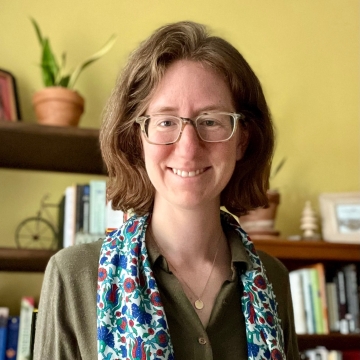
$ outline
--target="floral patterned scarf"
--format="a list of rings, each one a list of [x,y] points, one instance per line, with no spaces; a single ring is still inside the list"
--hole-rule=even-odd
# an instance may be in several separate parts
[[[139,217],[135,215],[105,239],[101,249],[98,272],[97,315],[98,359],[103,360],[125,359],[134,360],[174,360],[174,353],[171,341],[166,317],[156,282],[152,272],[145,243],[145,235],[147,226],[149,222],[149,215]],[[221,212],[222,221],[233,227],[240,237],[253,265],[251,269],[241,273],[240,277],[243,287],[243,294],[241,300],[241,306],[245,317],[248,354],[248,359],[270,359],[285,360],[283,340],[283,333],[277,311],[277,304],[271,285],[267,279],[264,268],[255,250],[254,245],[239,225],[235,224],[233,219],[229,214]]]

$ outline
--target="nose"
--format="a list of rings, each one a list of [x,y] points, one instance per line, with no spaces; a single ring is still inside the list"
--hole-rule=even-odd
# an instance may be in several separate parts
[[[184,137],[194,137],[194,140],[201,141],[201,139],[199,138],[195,124],[196,123],[192,120],[187,118],[182,118],[183,124],[180,140],[181,141],[182,141]]]
[[[176,144],[177,150],[182,155],[188,157],[192,157],[197,152],[198,152],[203,142],[198,136],[195,126],[194,122],[190,120],[186,119],[187,120],[183,128],[180,139]]]

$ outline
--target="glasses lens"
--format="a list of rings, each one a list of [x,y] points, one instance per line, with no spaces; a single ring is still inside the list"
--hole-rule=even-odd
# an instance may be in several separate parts
[[[204,141],[213,142],[228,140],[232,135],[234,129],[235,121],[233,117],[229,114],[213,113],[208,114],[204,114],[199,116],[196,121],[197,130],[199,135]]]
[[[181,127],[181,120],[175,117],[167,115],[154,115],[147,119],[145,125],[146,134],[150,142],[157,144],[165,144],[172,143],[176,141],[180,133]]]

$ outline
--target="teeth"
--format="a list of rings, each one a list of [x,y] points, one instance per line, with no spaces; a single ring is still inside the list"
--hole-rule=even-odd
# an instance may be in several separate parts
[[[191,171],[189,172],[173,168],[173,173],[184,178],[187,177],[193,177],[200,174],[205,170],[203,169],[199,169],[195,171]]]

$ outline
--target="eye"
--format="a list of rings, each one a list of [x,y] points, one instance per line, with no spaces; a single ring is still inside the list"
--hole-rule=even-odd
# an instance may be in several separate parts
[[[208,127],[211,127],[217,125],[217,124],[216,120],[211,119],[207,119],[203,121],[202,120],[202,125],[204,125]]]
[[[150,120],[151,128],[155,129],[158,131],[170,131],[175,130],[179,127],[179,122],[177,118],[167,115],[155,115],[150,118]]]
[[[201,118],[198,122],[198,126],[204,127],[208,127],[208,128],[212,127],[216,127],[221,126],[221,121],[218,120],[220,119],[205,117],[207,118]]]
[[[164,127],[170,127],[176,125],[178,125],[172,120],[166,119],[168,120],[163,120],[158,122],[157,125],[157,126]]]

